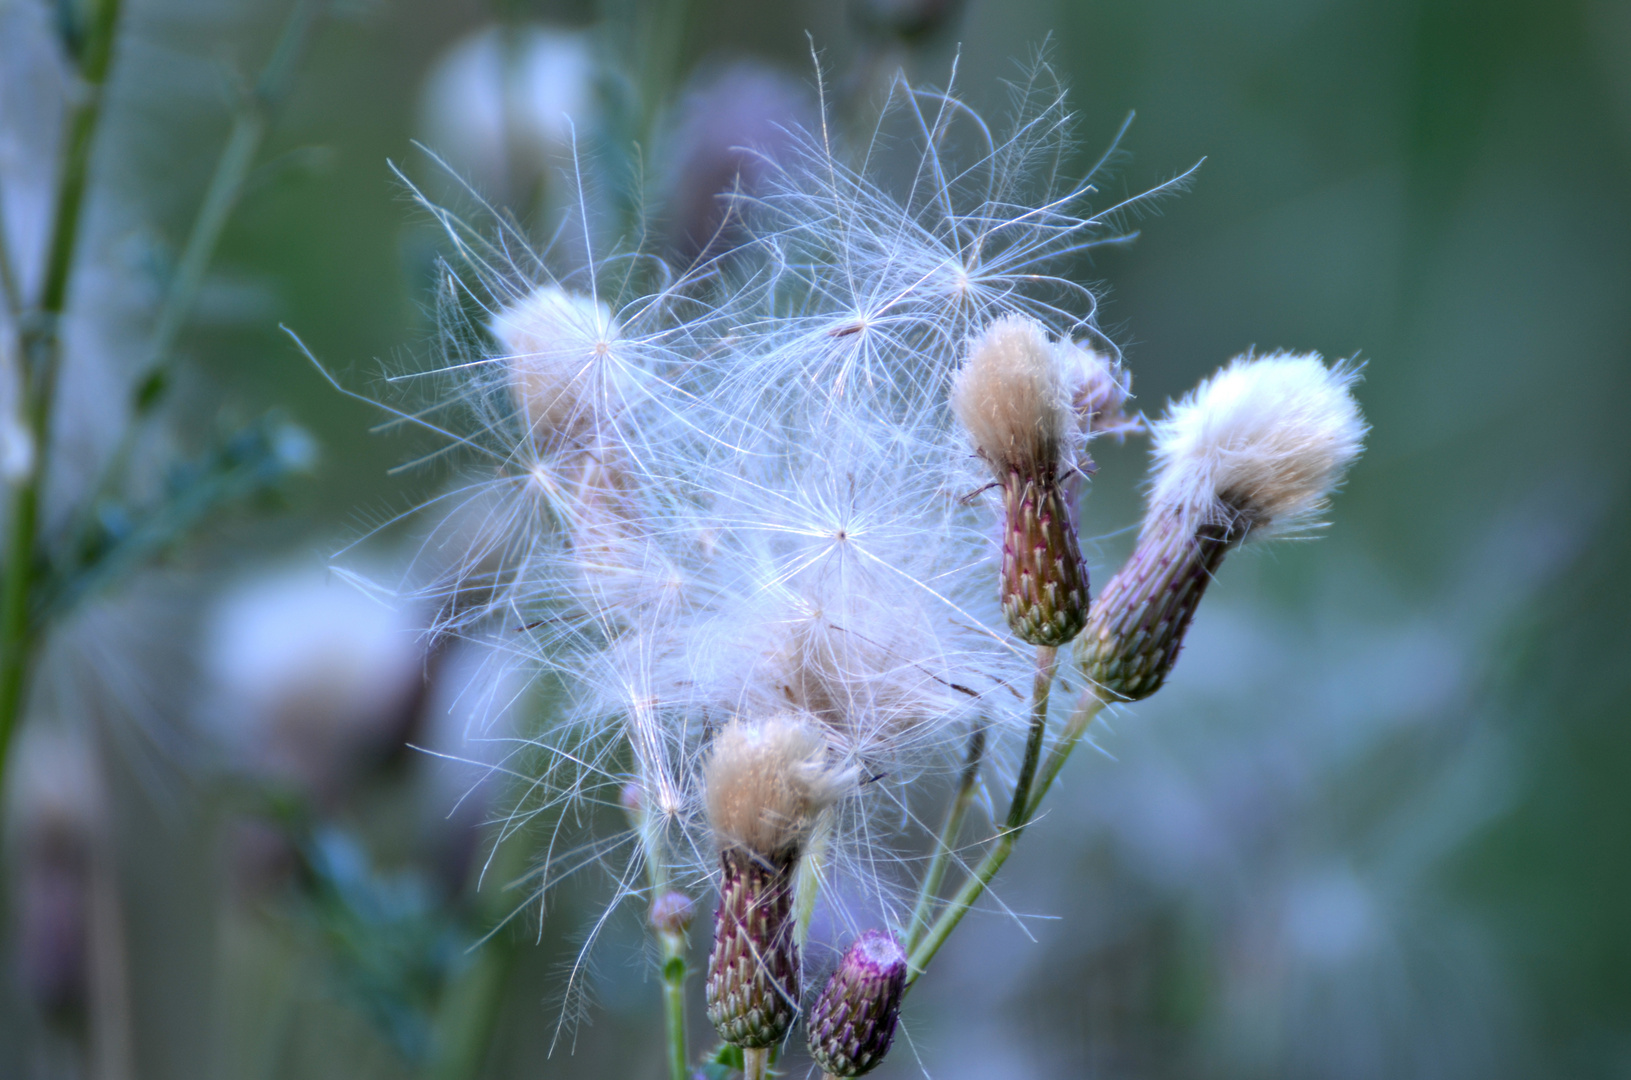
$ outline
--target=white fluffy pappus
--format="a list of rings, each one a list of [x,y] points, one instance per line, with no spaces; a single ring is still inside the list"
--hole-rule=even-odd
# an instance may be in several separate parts
[[[1009,314],[995,319],[969,344],[967,359],[953,379],[950,398],[952,410],[970,435],[980,455],[1000,477],[1015,469],[1025,475],[1049,475],[1087,464],[1086,442],[1094,433],[1125,434],[1139,425],[1122,413],[1130,386],[1125,372],[1112,357],[1068,340],[1051,341],[1041,323],[1025,315]]]
[[[504,205],[522,205],[536,187],[553,179],[552,170],[571,160],[576,125],[590,126],[596,120],[594,47],[587,35],[540,24],[484,27],[455,42],[437,59],[427,77],[420,107],[420,127],[424,138],[482,193]]]
[[[300,785],[320,800],[338,798],[368,760],[387,755],[406,734],[423,680],[424,640],[418,625],[421,615],[409,606],[390,606],[320,571],[301,568],[263,572],[229,588],[206,618],[204,667],[210,693],[205,713],[238,769]]]
[[[530,819],[549,822],[551,856],[534,879],[538,893],[574,870],[626,857],[618,899],[638,895],[649,858],[680,888],[703,887],[717,872],[715,834],[746,837],[764,825],[716,813],[718,753],[773,719],[803,735],[767,740],[816,780],[847,777],[836,806],[826,781],[802,788],[806,815],[774,793],[751,797],[781,823],[816,818],[824,897],[870,896],[897,913],[909,909],[899,841],[963,765],[974,729],[983,732],[986,767],[1001,773],[1021,742],[1034,659],[1007,631],[991,587],[994,559],[986,513],[959,500],[979,480],[946,398],[968,343],[999,319],[1039,341],[1053,441],[1075,466],[1088,436],[1123,426],[1127,382],[1114,345],[1095,329],[1093,292],[1066,276],[1081,249],[1123,237],[1113,215],[1090,213],[1091,183],[1066,178],[1069,113],[1041,67],[997,132],[947,91],[897,88],[879,140],[853,155],[821,134],[798,134],[798,154],[776,160],[761,193],[736,199],[746,242],[714,262],[679,273],[642,254],[620,253],[563,271],[561,252],[534,254],[514,224],[499,219],[491,239],[428,203],[458,252],[446,271],[440,363],[411,376],[432,391],[424,408],[395,413],[441,443],[425,460],[454,451],[473,465],[427,515],[444,519],[421,549],[457,614],[457,628],[544,686],[507,831]],[[642,820],[618,837],[567,809],[613,801],[633,781]]]
[[[1149,504],[1149,524],[1172,516],[1196,528],[1207,525],[1226,527],[1235,539],[1283,533],[1309,523],[1360,451],[1367,428],[1351,391],[1359,372],[1345,365],[1327,366],[1318,355],[1277,352],[1260,357],[1240,356],[1173,405],[1154,427],[1155,474]]]
[[[500,358],[508,369],[511,391],[529,434],[542,451],[565,446],[582,450],[603,425],[622,410],[631,379],[621,368],[631,360],[617,348],[620,329],[607,303],[546,283],[498,311],[491,319],[490,331],[505,352]]]
[[[1011,109],[1003,123],[992,125],[945,89],[910,87],[902,78],[893,84],[872,142],[861,139],[853,156],[834,146],[827,129],[802,134],[764,180],[764,194],[736,199],[753,241],[743,249],[774,305],[759,318],[770,322],[756,355],[724,376],[731,393],[769,398],[816,395],[834,401],[857,397],[885,400],[894,408],[941,404],[965,343],[1004,312],[1026,313],[1064,335],[1090,338],[1096,350],[1115,357],[1117,347],[1095,327],[1097,300],[1090,289],[1066,275],[1068,260],[1086,249],[1130,238],[1119,223],[1162,194],[1183,188],[1188,172],[1152,190],[1100,210],[1088,208],[1097,176],[1116,151],[1115,144],[1078,180],[1068,173],[1072,120],[1062,91],[1045,64],[1035,64],[1012,87]]]
[[[795,713],[786,712],[759,719],[736,718],[715,737],[703,772],[707,818],[721,848],[740,847],[762,858],[784,858],[796,855],[807,840],[820,814],[856,787],[859,778],[854,770],[830,766],[827,749],[816,722]]]
[[[1074,464],[1079,432],[1075,419],[1070,372],[1057,361],[1052,343],[1039,323],[1022,315],[1006,315],[993,321],[969,346],[968,359],[953,380],[950,400],[954,413],[968,431],[978,451],[1000,477],[1015,469],[1026,475],[1054,475],[1062,465]]]

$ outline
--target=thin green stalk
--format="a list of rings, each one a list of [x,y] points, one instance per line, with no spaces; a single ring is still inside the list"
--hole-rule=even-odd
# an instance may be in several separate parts
[[[34,541],[36,532],[38,485],[30,479],[16,489],[12,501],[3,588],[0,592],[0,689],[0,777],[4,777],[11,736],[23,699],[29,657],[32,651],[30,627],[31,586],[34,575]]]
[[[1041,782],[1036,787],[1026,812],[1027,820],[1033,818],[1045,796],[1078,742],[1094,719],[1106,704],[1089,687],[1078,701],[1041,771]]]
[[[1057,664],[1057,648],[1038,645],[1036,652],[1036,668],[1032,698],[1031,725],[1020,772],[1017,779],[1006,823],[1008,830],[1015,832],[1022,829],[1027,822],[1031,788],[1035,777],[1046,732],[1046,722],[1052,684]]]
[[[506,943],[492,941],[478,951],[470,969],[449,989],[438,1020],[439,1044],[435,1060],[426,1074],[434,1080],[465,1080],[478,1074],[487,1054],[489,1038],[501,1011],[503,992],[514,964],[517,951]]]
[[[685,980],[687,975],[686,938],[683,933],[659,931],[657,936],[662,953],[662,971],[666,1043],[670,1080],[687,1080],[689,1063],[686,1036]]]
[[[0,776],[4,775],[10,742],[25,696],[28,671],[36,640],[31,593],[36,580],[38,512],[49,448],[50,422],[61,346],[60,329],[80,227],[94,137],[102,114],[103,96],[119,14],[119,0],[102,0],[92,16],[80,65],[83,92],[67,119],[66,150],[59,179],[45,276],[38,308],[19,320],[19,387],[34,448],[33,467],[14,493],[3,584],[0,588]]]
[[[8,230],[3,211],[3,187],[0,187],[0,294],[4,299],[7,314],[13,322],[20,316],[23,306],[22,292],[14,270]]]
[[[268,129],[272,113],[285,97],[318,16],[318,0],[295,0],[272,54],[251,91],[246,93],[233,118],[233,126],[223,148],[162,303],[148,349],[146,378],[168,365],[174,343],[193,306],[224,228],[236,205]]]
[[[666,1056],[671,1080],[686,1080],[689,1075],[689,1060],[686,1036],[685,983],[687,975],[687,935],[682,926],[662,922],[657,917],[657,906],[669,890],[663,823],[648,812],[642,803],[630,810],[631,819],[640,836],[646,864],[650,906],[648,920],[659,947],[660,959],[659,971],[663,987]]]
[[[1005,829],[992,848],[945,907],[925,937],[909,953],[909,979],[915,982],[968,911],[979,899],[1009,857],[1024,825],[1032,819],[1064,764],[1095,716],[1105,705],[1090,689],[1085,691],[1039,772],[1040,781],[1026,791],[1022,803],[1020,787],[1016,784],[1015,803],[1022,811],[1018,816],[1019,825]]]
[[[770,1048],[743,1048],[744,1080],[764,1080],[768,1076]]]
[[[1016,831],[1008,830],[1002,833],[993,848],[969,876],[943,910],[924,938],[908,955],[909,982],[914,983],[967,912],[979,898],[1011,853],[1017,836]]]
[[[910,922],[906,950],[910,952],[929,928],[931,910],[938,896],[949,862],[950,853],[954,850],[965,818],[972,803],[986,744],[986,729],[981,723],[971,734],[964,766],[956,793],[943,828],[937,836],[936,847],[923,880]]]

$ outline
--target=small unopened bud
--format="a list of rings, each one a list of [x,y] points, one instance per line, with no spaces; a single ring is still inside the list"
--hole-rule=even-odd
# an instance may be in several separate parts
[[[668,891],[659,896],[653,904],[650,913],[651,925],[660,933],[675,935],[682,935],[686,933],[694,920],[695,906],[692,900],[684,894],[676,891]]]
[[[856,938],[827,982],[808,1019],[807,1035],[810,1054],[827,1074],[836,1077],[855,1077],[869,1072],[883,1060],[893,1042],[908,968],[906,953],[889,933],[870,929]]]
[[[1084,449],[1094,413],[1118,413],[1125,391],[1112,395],[1110,387],[1121,388],[1111,373],[1091,380],[1088,365],[1098,354],[1068,343],[1051,343],[1041,325],[1026,316],[1010,315],[995,320],[970,346],[968,359],[954,380],[950,403],[1002,491],[1005,518],[1000,586],[1001,603],[1012,632],[1029,644],[1056,647],[1069,642],[1085,626],[1089,605],[1089,582],[1077,535],[1074,480],[1091,465]],[[1077,412],[1078,396],[1087,414]]]
[[[786,713],[755,722],[738,720],[719,733],[704,774],[708,817],[721,851],[722,886],[706,985],[708,1017],[724,1040],[748,1050],[769,1047],[780,1041],[796,1017],[800,967],[793,913],[795,870],[819,815],[855,781],[849,771],[830,768],[817,726],[807,718]]]
[[[1252,537],[1271,536],[1310,521],[1361,449],[1366,428],[1350,390],[1355,372],[1328,368],[1314,355],[1275,354],[1261,359],[1239,358],[1172,407],[1155,430],[1156,473],[1144,527],[1132,556],[1105,588],[1077,645],[1077,662],[1105,700],[1137,701],[1158,691],[1176,661],[1183,639],[1206,587],[1228,551]]]

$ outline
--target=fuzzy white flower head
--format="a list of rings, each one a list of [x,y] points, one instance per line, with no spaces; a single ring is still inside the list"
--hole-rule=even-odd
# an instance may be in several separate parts
[[[621,409],[624,382],[616,347],[620,329],[606,303],[547,284],[497,312],[488,329],[505,350],[511,389],[534,442],[542,449],[568,444],[579,446]]]
[[[1351,391],[1358,372],[1343,366],[1327,367],[1317,354],[1276,353],[1261,357],[1240,356],[1173,406],[1155,428],[1156,472],[1150,502],[1149,523],[1172,516],[1192,527],[1215,526],[1226,528],[1234,540],[1282,532],[1305,523],[1322,509],[1328,495],[1360,452],[1367,429]]]
[[[704,779],[708,820],[722,848],[742,848],[764,859],[797,856],[820,814],[856,785],[853,770],[831,768],[818,726],[795,713],[784,713],[758,720],[736,719],[717,735],[706,765]]]
[[[970,344],[967,361],[954,378],[950,400],[954,413],[967,429],[980,454],[1000,476],[1014,469],[1028,475],[1053,474],[1065,456],[1072,455],[1079,437],[1073,400],[1077,375],[1064,362],[1075,358],[1056,349],[1039,322],[1026,316],[1011,313],[995,320]]]

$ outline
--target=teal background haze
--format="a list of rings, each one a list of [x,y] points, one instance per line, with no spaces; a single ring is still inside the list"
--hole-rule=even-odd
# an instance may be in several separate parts
[[[1606,0],[1144,0],[969,0],[947,23],[898,52],[914,81],[945,84],[987,110],[1040,47],[1070,91],[1084,170],[1137,110],[1101,199],[1120,200],[1203,162],[1189,191],[1138,220],[1136,243],[1095,250],[1072,271],[1104,286],[1101,324],[1124,348],[1140,406],[1152,414],[1236,353],[1285,347],[1365,363],[1358,395],[1373,432],[1320,537],[1233,556],[1204,605],[1168,690],[1106,719],[995,886],[907,1002],[902,1037],[877,1077],[1611,1077],[1631,1075],[1631,600],[1631,4]],[[446,481],[445,467],[389,474],[413,447],[373,428],[380,413],[335,391],[277,328],[285,323],[352,388],[380,393],[379,373],[429,350],[432,231],[386,163],[431,175],[413,140],[420,84],[442,47],[500,12],[476,3],[378,0],[324,28],[262,155],[298,163],[253,183],[223,240],[212,279],[238,306],[186,333],[200,420],[280,406],[317,436],[322,461],[282,515],[221,525],[174,559],[212,573],[293,556],[316,561]],[[118,853],[128,939],[135,1073],[139,1078],[415,1076],[327,976],[309,933],[231,910],[217,809],[202,794],[156,797],[134,768],[114,766]],[[118,177],[169,242],[184,234],[229,123],[223,74],[258,67],[283,16],[279,5],[133,0],[112,81],[114,134],[129,156]],[[658,993],[632,912],[597,950],[585,1020],[557,1039],[561,977],[605,889],[586,875],[500,944],[514,953],[479,1076],[658,1077]],[[865,38],[839,4],[695,0],[684,12],[683,70],[749,55],[813,82],[808,30],[829,73],[854,71]],[[1084,514],[1089,566],[1102,584],[1131,547],[1144,449],[1105,447]],[[0,1008],[0,1078],[52,1076],[28,1008],[8,982]],[[385,788],[350,813],[383,862],[408,856],[391,834],[400,809]],[[514,4],[507,13],[588,27],[601,17],[593,5]],[[613,4],[603,32],[629,34],[631,11]],[[711,897],[692,937],[700,963]]]

